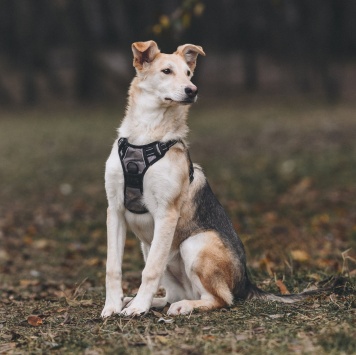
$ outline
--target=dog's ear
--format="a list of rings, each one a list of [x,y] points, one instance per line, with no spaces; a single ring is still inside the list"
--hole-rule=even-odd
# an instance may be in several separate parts
[[[141,42],[136,42],[132,44],[132,49],[134,57],[133,60],[133,65],[136,69],[141,70],[143,69],[144,63],[149,63],[153,61],[156,56],[160,51],[158,48],[157,44],[155,41],[149,40],[151,41]]]
[[[190,44],[184,44],[186,45],[179,46],[176,51],[175,54],[181,55],[185,60],[188,65],[193,72],[196,66],[196,61],[198,54],[205,56],[205,52],[204,52],[202,47]]]

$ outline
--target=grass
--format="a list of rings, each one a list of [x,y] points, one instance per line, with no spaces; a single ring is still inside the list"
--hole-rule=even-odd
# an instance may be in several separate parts
[[[218,353],[261,354],[343,354],[355,354],[355,257],[356,231],[356,105],[346,104],[332,107],[304,102],[280,104],[265,102],[257,106],[253,103],[212,103],[203,100],[191,110],[190,122],[191,157],[202,165],[216,194],[229,213],[246,247],[249,268],[255,282],[266,290],[278,293],[283,285],[291,292],[298,292],[337,273],[345,275],[343,281],[332,293],[292,305],[258,301],[238,302],[231,308],[208,313],[193,312],[189,317],[166,318],[164,311],[153,311],[138,320],[115,316],[103,321],[100,316],[105,294],[104,288],[106,247],[105,225],[106,203],[103,185],[104,164],[116,135],[115,129],[123,112],[123,107],[53,110],[45,109],[1,113],[0,118],[0,345],[0,353],[20,354],[24,353],[145,354],[203,354]],[[137,240],[131,234],[127,241],[124,262],[124,290],[127,295],[135,293],[140,282],[140,274],[143,264]],[[30,315],[38,316],[31,326]]]

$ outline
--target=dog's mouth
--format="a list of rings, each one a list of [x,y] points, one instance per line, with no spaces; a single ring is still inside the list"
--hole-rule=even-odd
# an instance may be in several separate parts
[[[192,104],[196,101],[195,98],[191,99],[188,99],[190,98],[181,101],[177,101],[167,97],[167,98],[164,99],[167,101],[168,101],[183,105],[187,105]]]

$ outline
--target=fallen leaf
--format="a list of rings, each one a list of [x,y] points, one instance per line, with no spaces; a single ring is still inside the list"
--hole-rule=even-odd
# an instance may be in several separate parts
[[[19,283],[20,283],[20,287],[23,287],[36,286],[40,284],[39,280],[35,280],[21,279]]]
[[[240,341],[248,339],[250,337],[246,334],[239,334],[235,336],[235,340],[237,341]]]
[[[302,250],[292,250],[291,252],[291,256],[293,260],[301,262],[304,262],[310,259],[310,257],[308,253]]]
[[[93,300],[91,299],[87,299],[89,300],[81,300],[80,303],[81,306],[88,307],[92,305],[93,305]]]
[[[1,345],[0,346],[0,354],[7,354],[11,353],[11,350],[15,349],[16,345],[16,343],[14,342],[8,342],[10,343],[5,343]]]
[[[79,301],[75,299],[67,298],[66,297],[66,302],[69,306],[74,307],[82,306],[87,307],[92,305],[93,304],[93,300],[92,299],[86,300],[81,300]]]
[[[169,340],[166,338],[166,337],[162,336],[159,335],[155,337],[159,342],[163,344],[167,344]]]
[[[50,245],[50,241],[46,239],[39,239],[34,241],[33,242],[33,247],[36,249],[43,250],[49,247]]]
[[[316,281],[320,281],[321,278],[319,274],[315,273],[310,274],[309,275],[308,274],[309,278],[311,278]]]
[[[282,281],[283,280],[276,280],[275,282],[280,291],[280,292],[282,295],[286,294],[290,294],[290,293],[287,288]]]
[[[268,315],[269,318],[274,319],[283,318],[284,316],[284,314],[271,314],[273,315]]]
[[[293,187],[293,192],[296,194],[301,194],[303,193],[311,187],[313,181],[312,180],[310,177],[305,177],[307,178],[304,178],[298,183]]]
[[[262,258],[259,262],[260,269],[261,268],[265,268],[267,272],[271,277],[273,276],[273,272],[274,264],[267,255],[266,257]]]
[[[263,216],[264,219],[266,223],[269,223],[277,221],[278,217],[277,213],[273,211],[272,211],[265,213]]]
[[[5,262],[10,260],[11,258],[9,253],[8,253],[4,250],[0,250],[0,261],[1,261]]]
[[[80,302],[74,299],[66,298],[65,297],[66,302],[69,306],[74,307],[80,306]]]
[[[205,340],[214,340],[216,337],[212,335],[205,335],[201,337]]]
[[[97,266],[101,264],[101,259],[96,257],[92,257],[94,258],[90,258],[85,261],[85,264],[89,266]]]
[[[163,316],[163,314],[159,312],[152,310],[153,315],[157,317],[158,318],[164,317]]]
[[[39,317],[34,315],[30,315],[32,316],[28,316],[27,321],[30,325],[35,327],[39,326],[43,324],[43,320]]]

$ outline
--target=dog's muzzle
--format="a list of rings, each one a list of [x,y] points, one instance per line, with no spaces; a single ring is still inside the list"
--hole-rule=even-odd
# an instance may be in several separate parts
[[[187,96],[190,101],[191,99],[191,102],[194,102],[194,100],[196,97],[198,93],[198,91],[197,87],[192,85],[193,86],[187,86],[185,89],[185,93]]]

